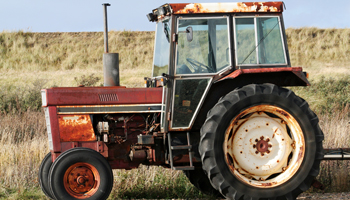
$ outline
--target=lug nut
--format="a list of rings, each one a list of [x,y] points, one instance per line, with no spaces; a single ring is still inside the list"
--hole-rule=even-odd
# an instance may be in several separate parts
[[[295,143],[292,143],[291,145],[294,150],[296,146],[295,147]]]

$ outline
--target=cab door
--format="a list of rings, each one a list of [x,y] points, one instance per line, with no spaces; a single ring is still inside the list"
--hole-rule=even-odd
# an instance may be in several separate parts
[[[170,112],[170,117],[169,130],[179,130],[183,131],[191,129],[198,112],[204,101],[214,77],[231,66],[229,30],[229,21],[227,16],[218,16],[220,17],[194,18],[178,18],[176,29],[177,41],[175,47],[175,54],[173,87],[169,88],[171,93]]]

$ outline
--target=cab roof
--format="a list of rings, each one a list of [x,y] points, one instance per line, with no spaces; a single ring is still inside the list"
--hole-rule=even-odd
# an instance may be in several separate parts
[[[172,14],[190,14],[213,13],[268,13],[270,12],[279,13],[283,12],[283,8],[284,2],[231,2],[229,3],[186,3],[170,4],[166,4],[156,9],[154,9],[152,13],[148,14],[149,21],[156,21]]]

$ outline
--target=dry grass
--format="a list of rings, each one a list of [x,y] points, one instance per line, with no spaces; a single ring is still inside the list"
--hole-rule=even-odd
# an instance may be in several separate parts
[[[75,86],[74,77],[94,74],[102,79],[102,67],[103,37],[102,33],[43,33],[1,32],[0,37],[0,87],[9,89],[11,95],[19,88],[25,87],[37,81],[44,83],[46,87],[55,86]],[[48,151],[45,123],[43,113],[22,110],[22,114],[15,113],[9,114],[0,113],[0,199],[46,199],[38,187],[37,173],[41,160]],[[336,80],[340,77],[350,77],[350,29],[327,29],[303,28],[301,29],[287,29],[289,49],[293,66],[303,66],[306,71],[310,72],[313,81],[322,80],[320,76],[332,77]],[[143,166],[138,169],[129,171],[121,170],[114,170],[115,179],[114,188],[110,198],[208,198],[195,189],[181,172],[177,171],[165,170],[160,167],[151,167]],[[150,76],[151,71],[153,48],[153,32],[147,32],[111,31],[110,36],[110,52],[120,52],[120,62],[121,84],[130,87],[142,86],[144,76]],[[320,124],[325,134],[324,148],[350,147],[348,107],[344,108],[340,107],[332,112],[333,105],[329,107],[330,115],[319,112]],[[328,186],[327,191],[349,191],[350,185],[350,161],[323,161],[319,180]],[[326,90],[315,96],[319,89],[312,87],[308,90],[298,90],[298,94],[305,98],[314,109],[316,104],[330,93]],[[101,80],[97,85],[103,84]],[[347,82],[343,87],[348,87]],[[5,100],[1,96],[1,101]]]
[[[335,78],[342,75],[350,75],[350,29],[329,29],[307,28],[297,28],[299,29],[289,28],[286,31],[291,61],[293,66],[301,66],[311,74],[311,78],[316,79],[322,76],[333,77]]]
[[[70,86],[74,85],[74,77],[93,73],[102,78],[103,74],[102,70],[103,38],[102,32],[80,33],[47,33],[15,32],[1,32],[0,37],[0,84],[24,85],[38,79],[42,79],[47,80],[47,86],[57,85],[58,86]],[[123,76],[121,79],[121,84],[131,86],[141,86],[143,83],[143,77],[151,75],[154,40],[154,32],[149,32],[111,31],[109,34],[109,52],[116,52],[120,54],[120,72]],[[138,80],[135,76],[140,77]]]
[[[324,144],[323,143],[324,148],[350,148],[350,120],[349,116],[350,110],[348,104],[342,111],[333,113],[332,115],[320,115],[320,125],[324,133],[325,137]],[[323,161],[321,165],[321,171],[318,178],[326,187],[326,191],[331,192],[337,191],[338,192],[350,192],[350,161]]]
[[[27,191],[33,191],[38,190],[38,184],[37,175],[39,164],[48,151],[48,145],[44,118],[42,113],[27,111],[21,115],[13,114],[0,114],[0,147],[1,145],[0,154],[0,197],[7,199],[28,199],[21,195]]]
[[[0,197],[16,199],[28,198],[28,191],[35,193],[34,198],[45,198],[38,188],[39,186],[37,176],[38,169],[41,161],[48,152],[48,148],[45,123],[43,113],[28,111],[20,115],[14,114],[4,114],[0,115],[0,144],[1,148],[0,161]],[[210,198],[202,194],[191,185],[181,171],[174,171],[160,167],[154,167],[143,166],[134,170],[114,170],[114,188],[109,199],[123,198]],[[350,131],[348,114],[350,110],[347,106],[342,112],[338,112],[331,115],[319,115],[320,121],[320,125],[325,134],[324,148],[331,148],[350,147]],[[327,186],[326,191],[331,192],[349,191],[350,185],[350,161],[323,161],[321,165],[321,171],[318,179]]]
[[[39,33],[23,32],[0,32],[0,85],[5,84],[24,85],[38,79],[42,79],[47,80],[47,86],[70,86],[74,85],[74,77],[93,73],[102,79],[103,32],[63,33]],[[346,75],[350,75],[350,29],[344,29],[290,28],[286,30],[292,66],[301,66],[310,73],[312,79],[317,79],[323,75],[329,77],[335,77]],[[151,75],[152,62],[154,42],[154,32],[109,31],[109,42],[110,52],[116,52],[120,54],[120,64],[121,84],[129,87],[142,86],[143,82],[143,77]]]
[[[43,112],[37,112],[27,111],[20,115],[16,114],[0,114],[0,198],[9,199],[27,199],[31,198],[36,199],[41,198],[45,198],[42,192],[38,190],[39,186],[37,175],[40,163],[43,158],[49,152],[46,131],[46,126]],[[192,198],[203,197],[208,198],[193,187],[181,171],[174,171],[160,167],[155,167],[141,166],[140,168],[128,171],[124,170],[114,170],[114,189],[111,195],[110,199],[129,198]]]

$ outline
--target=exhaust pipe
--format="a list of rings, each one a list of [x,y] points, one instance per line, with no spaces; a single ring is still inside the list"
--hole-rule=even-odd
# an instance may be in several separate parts
[[[117,53],[109,53],[108,44],[108,33],[107,12],[107,6],[111,6],[110,5],[109,3],[105,3],[101,5],[103,5],[104,15],[104,46],[103,63],[104,82],[104,86],[120,86],[119,80],[119,54]]]

